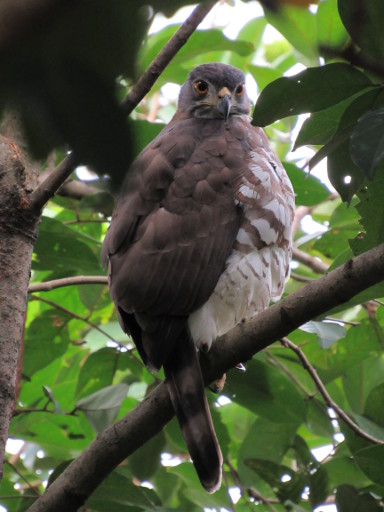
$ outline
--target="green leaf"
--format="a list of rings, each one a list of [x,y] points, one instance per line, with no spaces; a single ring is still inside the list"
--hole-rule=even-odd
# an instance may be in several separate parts
[[[357,255],[379,245],[384,242],[384,165],[381,165],[373,181],[367,182],[366,186],[361,187],[357,193],[360,202],[356,204],[356,209],[361,217],[359,222],[362,227],[362,232],[359,232],[353,240],[350,240],[350,246],[354,254]]]
[[[260,91],[264,89],[267,85],[276,80],[281,78],[281,74],[279,70],[271,66],[265,66],[249,64],[248,69],[255,80]]]
[[[307,145],[323,145],[327,143],[336,132],[340,119],[347,106],[351,103],[352,99],[349,98],[326,109],[313,113],[305,120],[295,141],[293,151],[302,146]]]
[[[172,66],[163,73],[158,84],[161,85],[167,81],[172,82],[181,83],[175,76],[175,68],[181,66],[183,72],[180,80],[184,82],[187,75],[185,63],[196,58],[200,58],[202,54],[213,52],[220,52],[227,51],[234,52],[241,56],[249,56],[254,50],[253,44],[247,41],[235,40],[231,40],[224,36],[221,30],[213,29],[208,30],[199,30],[194,32],[188,41],[175,56],[172,61]],[[152,35],[148,40],[145,49],[141,54],[141,68],[146,69],[155,56],[160,52],[164,45],[180,26],[173,25],[165,28],[157,33]]]
[[[375,110],[368,111],[359,119],[356,127],[351,137],[350,149],[352,159],[356,165],[362,169],[366,177],[373,179],[377,168],[384,158],[384,108],[382,107]]]
[[[26,341],[24,349],[23,366],[23,372],[26,376],[31,377],[31,375],[45,367],[56,359],[64,355],[70,341],[68,333],[68,323],[72,318],[64,312],[54,309],[49,309],[34,319],[29,326],[26,333]]]
[[[127,512],[152,511],[157,510],[157,507],[161,505],[160,499],[154,490],[132,484],[132,477],[120,469],[110,474],[102,483],[85,503],[85,507],[98,512],[104,512],[108,511],[119,512]]]
[[[384,487],[383,459],[384,461],[384,445],[378,445],[376,446],[370,446],[354,453],[354,460],[360,469],[375,483]]]
[[[238,453],[238,470],[244,485],[254,485],[254,475],[245,464],[244,461],[251,458],[271,461],[280,464],[288,450],[291,447],[296,435],[296,425],[290,424],[285,424],[283,428],[281,423],[274,423],[263,418],[258,418],[249,431],[242,444]]]
[[[284,162],[284,166],[289,176],[294,188],[296,205],[301,205],[310,206],[315,205],[323,201],[329,197],[330,192],[324,184],[317,178],[305,172],[292,163]]]
[[[332,184],[345,202],[350,203],[354,195],[362,183],[364,178],[362,171],[353,163],[350,154],[350,141],[349,136],[350,134],[347,129],[345,134],[346,136],[342,138],[341,143],[338,147],[328,154],[328,176]]]
[[[239,33],[237,37],[238,40],[250,42],[253,46],[256,51],[259,49],[262,43],[262,39],[266,25],[266,21],[264,17],[258,17],[251,20],[243,26]],[[254,56],[253,52],[248,56],[239,56],[237,53],[233,52],[230,57],[229,64],[244,70],[244,65],[249,64],[249,62],[253,60]]]
[[[159,468],[161,464],[161,454],[164,448],[166,441],[163,430],[161,432],[141,446],[135,452],[131,454],[128,460],[128,464],[133,474],[138,480],[142,481],[151,479],[151,478]]]
[[[317,335],[318,342],[321,348],[326,349],[330,348],[331,346],[339,340],[345,337],[346,333],[346,328],[342,325],[335,322],[323,321],[310,321],[300,327],[300,329],[306,332],[313,333]]]
[[[379,353],[381,347],[376,337],[370,344],[371,350],[370,354],[367,348],[359,351],[361,355],[361,360],[354,365],[346,368],[343,373],[343,388],[351,409],[356,413],[363,414],[365,410],[365,405],[367,398],[373,389],[382,383],[382,377],[384,369],[384,363],[380,357],[374,353]],[[376,350],[373,349],[376,343]],[[368,335],[363,332],[363,335]]]
[[[254,359],[247,363],[247,368],[245,373],[241,373],[235,370],[231,371],[227,378],[228,387],[227,394],[231,399],[259,415],[276,422],[286,424],[290,423],[296,425],[304,421],[306,410],[303,398],[291,381],[280,372],[268,365],[258,360]]]
[[[348,482],[348,483],[357,487],[365,487],[368,485],[369,481],[368,477],[359,469],[352,459],[348,451],[348,455],[342,457],[338,456],[333,457],[325,462],[324,466],[328,473],[330,482],[336,487]]]
[[[315,398],[312,398],[309,402],[307,412],[307,419],[306,424],[309,430],[315,434],[319,436],[329,437],[332,438],[334,431],[331,421],[329,417],[327,409],[324,404]]]
[[[382,512],[382,508],[370,493],[359,493],[355,488],[347,484],[337,487],[336,498],[337,512]]]
[[[66,275],[70,275],[74,273],[90,275],[102,273],[101,267],[98,258],[89,246],[89,239],[79,232],[66,226],[61,222],[49,217],[43,217],[39,229],[39,235],[36,243],[34,249],[32,264],[32,268],[36,270],[48,270]]]
[[[264,126],[284,117],[303,113],[319,111],[336,104],[371,85],[369,78],[356,68],[338,62],[315,68],[309,68],[296,75],[289,77],[282,77],[268,85],[262,92],[257,101],[253,116],[253,122],[258,126]]]
[[[76,394],[81,396],[88,395],[105,387],[112,384],[113,378],[117,368],[119,359],[126,359],[126,354],[123,354],[114,348],[102,348],[88,356],[81,368],[77,383]]]
[[[327,49],[335,50],[335,48],[342,48],[348,42],[349,36],[340,18],[337,4],[337,0],[327,0],[319,3],[316,15],[317,33],[317,44],[322,50]]]
[[[315,469],[310,470],[308,478],[309,482],[310,494],[310,501],[313,508],[322,504],[325,502],[329,494],[329,479],[327,471],[321,464]]]
[[[323,233],[321,237],[315,243],[313,248],[319,251],[327,257],[332,259],[336,257],[348,247],[348,241],[356,236],[360,228],[358,221],[359,217],[357,211],[352,206],[348,207],[346,203],[341,203],[334,211],[329,222],[329,228],[327,232]]]
[[[128,391],[128,385],[123,383],[112,386],[108,386],[92,394],[77,401],[76,408],[83,411],[89,422],[96,432],[100,432],[113,423],[119,412],[122,401],[124,400]]]
[[[287,466],[277,464],[271,461],[260,459],[249,458],[244,460],[245,464],[255,472],[273,488],[277,490],[276,494],[283,504],[286,500],[290,500],[293,502],[299,502],[305,486],[307,482],[306,476],[297,472],[297,473]],[[287,481],[282,481],[283,477],[287,477]]]
[[[364,411],[364,415],[374,422],[383,427],[384,427],[384,419],[383,415],[384,405],[384,381],[377,386],[371,390],[367,397],[365,404]]]
[[[290,5],[282,4],[278,10],[273,10],[265,9],[265,14],[267,21],[279,31],[292,45],[296,49],[313,62],[317,58],[318,54],[316,41],[317,41],[316,21],[314,16],[309,10]]]
[[[384,3],[380,0],[370,0],[362,3],[356,2],[351,2],[348,0],[338,0],[338,6],[341,20],[355,43],[363,50],[371,56],[381,60],[384,52],[384,36],[381,23],[384,18]]]

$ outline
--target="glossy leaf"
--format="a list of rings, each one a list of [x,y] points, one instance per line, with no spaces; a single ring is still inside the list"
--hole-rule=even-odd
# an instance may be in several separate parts
[[[355,43],[372,57],[381,59],[384,51],[384,35],[382,29],[381,21],[384,16],[384,6],[381,0],[372,0],[360,3],[347,0],[338,0],[338,7],[341,20]]]
[[[287,116],[322,110],[336,104],[371,85],[369,78],[361,72],[351,66],[340,63],[334,63],[320,67],[307,69],[293,76],[280,78],[266,87],[259,97],[253,115],[254,125],[264,126]],[[317,94],[312,94],[315,88]]]
[[[32,267],[37,270],[50,270],[57,273],[65,272],[67,275],[72,273],[97,274],[101,274],[102,272],[99,260],[92,250],[89,246],[89,239],[55,219],[44,217],[40,225],[37,243],[35,243]]]
[[[309,206],[317,204],[325,200],[330,194],[330,193],[326,186],[317,178],[303,171],[293,164],[288,162],[284,162],[284,166],[289,176],[294,188],[295,194],[295,200],[296,206],[301,205]]]
[[[122,402],[127,395],[128,387],[126,384],[117,384],[119,385],[105,387],[100,390],[77,401],[76,408],[83,411],[88,420],[96,432],[100,432],[112,423],[117,416]]]
[[[352,135],[350,149],[352,159],[357,166],[362,169],[366,177],[373,179],[377,168],[384,158],[384,107],[364,113],[360,118]]]
[[[360,189],[357,194],[360,202],[356,204],[356,209],[361,217],[360,224],[362,229],[353,240],[350,241],[350,245],[355,255],[362,253],[384,242],[384,165],[381,165],[372,183],[368,181],[365,186]]]
[[[161,501],[154,490],[134,485],[130,476],[119,470],[116,471],[109,475],[95,493],[87,500],[85,506],[97,512],[105,512],[109,510],[116,512],[132,512],[133,510],[148,511],[152,511],[161,505]]]
[[[305,416],[305,404],[300,394],[289,380],[284,376],[268,365],[256,360],[252,360],[247,365],[247,370],[244,374],[237,371],[232,371],[228,378],[228,388],[230,398],[234,401],[263,417],[275,422],[296,424],[302,421]]]
[[[336,495],[336,503],[338,512],[381,512],[382,508],[370,493],[359,493],[355,488],[347,484],[338,487]]]
[[[49,309],[33,320],[29,326],[27,332],[28,341],[24,349],[24,356],[23,371],[26,376],[31,377],[32,374],[46,366],[64,354],[70,341],[68,333],[68,323],[72,318],[64,312],[54,309]]]
[[[358,451],[354,455],[354,460],[359,467],[372,481],[381,486],[384,486],[384,475],[382,469],[382,465],[384,454],[384,445],[377,446],[371,446]]]

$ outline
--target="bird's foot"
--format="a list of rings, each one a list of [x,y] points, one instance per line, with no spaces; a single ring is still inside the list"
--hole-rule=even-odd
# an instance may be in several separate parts
[[[215,380],[209,387],[214,393],[218,394],[222,392],[225,384],[226,378],[226,373],[224,373],[220,378]]]

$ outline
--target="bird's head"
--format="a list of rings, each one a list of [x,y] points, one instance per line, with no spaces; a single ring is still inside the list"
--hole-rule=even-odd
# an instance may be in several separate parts
[[[201,118],[220,119],[226,120],[231,116],[249,116],[251,108],[250,101],[247,94],[245,86],[245,75],[238,69],[229,65],[218,63],[209,63],[198,66],[191,71],[187,79],[180,92],[178,107],[180,113],[186,113],[190,116]]]

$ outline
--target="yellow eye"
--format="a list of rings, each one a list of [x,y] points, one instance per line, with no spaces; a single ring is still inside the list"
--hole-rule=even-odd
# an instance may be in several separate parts
[[[208,83],[202,80],[199,80],[194,83],[194,88],[195,90],[199,95],[204,96],[207,94],[208,90]]]
[[[236,89],[236,95],[238,96],[242,96],[244,94],[245,90],[245,88],[243,84],[240,84]]]

